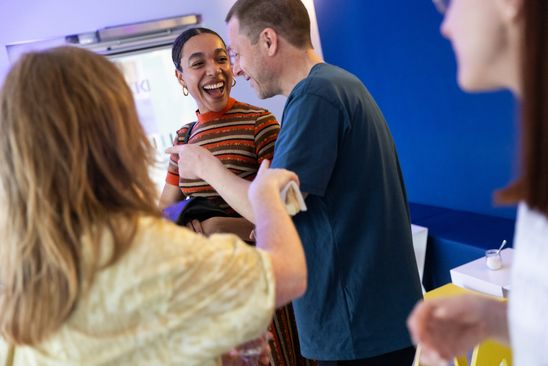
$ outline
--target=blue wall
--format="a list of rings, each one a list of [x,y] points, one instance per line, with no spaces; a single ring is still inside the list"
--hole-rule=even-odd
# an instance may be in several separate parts
[[[429,0],[395,0],[389,1],[357,0],[314,0],[325,61],[341,66],[357,75],[371,91],[384,113],[397,145],[410,201],[479,213],[514,218],[515,209],[495,207],[492,201],[492,192],[510,181],[517,167],[516,148],[516,123],[517,109],[510,94],[506,92],[472,95],[461,92],[456,83],[456,66],[450,43],[439,34],[442,18]]]

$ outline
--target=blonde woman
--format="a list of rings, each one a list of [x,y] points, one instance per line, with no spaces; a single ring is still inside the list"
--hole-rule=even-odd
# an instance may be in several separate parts
[[[118,69],[103,57],[78,48],[62,47],[24,56],[8,74],[0,98],[0,234],[0,364],[14,350],[14,365],[218,365],[221,355],[235,346],[258,336],[266,329],[275,308],[301,295],[306,288],[306,270],[303,252],[297,233],[279,198],[280,187],[297,177],[286,170],[269,170],[267,162],[263,164],[249,194],[257,221],[257,250],[231,235],[217,235],[207,238],[162,220],[158,211],[154,185],[147,174],[153,153],[138,119],[131,93]]]

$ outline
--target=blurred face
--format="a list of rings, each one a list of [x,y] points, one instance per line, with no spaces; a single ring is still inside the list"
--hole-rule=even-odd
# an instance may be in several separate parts
[[[504,70],[500,67],[504,60],[508,44],[508,34],[502,18],[501,10],[498,4],[502,0],[452,0],[446,11],[445,17],[441,27],[441,33],[451,41],[456,56],[458,67],[458,82],[462,89],[471,91],[496,88],[504,85]]]
[[[211,111],[218,112],[224,109],[227,104],[229,99],[233,76],[227,52],[221,40],[215,35],[207,33],[203,33],[190,38],[185,44],[182,50],[181,64],[182,72],[176,71],[176,75],[180,84],[187,87],[189,92],[197,103],[200,113],[206,113]]]
[[[269,61],[264,55],[264,51],[260,46],[260,41],[253,45],[246,35],[240,33],[239,20],[234,17],[228,22],[228,34],[230,49],[233,65],[234,75],[244,77],[250,84],[257,94],[259,98],[264,99],[280,94],[281,92],[275,81],[273,73],[269,67]]]

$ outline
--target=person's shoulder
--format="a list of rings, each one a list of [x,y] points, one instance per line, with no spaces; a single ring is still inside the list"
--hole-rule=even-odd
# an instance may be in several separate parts
[[[231,115],[235,117],[246,119],[258,119],[258,118],[262,119],[266,118],[275,120],[277,118],[267,109],[262,107],[258,107],[253,105],[236,100],[232,107],[226,113],[226,115]]]
[[[197,246],[193,233],[186,229],[178,226],[159,216],[139,215],[133,220],[121,220],[117,223],[116,230],[131,230],[134,234],[128,250],[112,264],[104,267],[101,271],[96,273],[95,281],[101,286],[111,288],[127,286],[139,286],[147,278],[156,277],[160,278],[171,273],[182,273],[188,266],[188,262],[199,256],[194,250]],[[100,264],[106,263],[113,248],[114,238],[111,231],[105,228],[100,235],[100,242],[93,245],[99,245],[101,249]],[[92,237],[86,236],[82,239],[86,244],[91,243]]]
[[[337,66],[325,63],[320,63],[313,66],[308,76],[297,84],[290,94],[289,99],[301,98],[308,96],[315,96],[330,101],[334,100],[335,96],[340,94],[341,91],[358,88],[363,88],[363,85],[357,77],[349,72]]]
[[[180,136],[185,136],[187,132],[191,127],[192,126],[197,122],[195,121],[191,122],[190,122],[184,125],[178,130],[177,131],[177,135]]]
[[[138,219],[131,255],[137,258],[144,256],[148,258],[147,262],[154,261],[162,261],[177,257],[186,258],[192,257],[199,251],[195,251],[196,241],[200,238],[185,227],[178,226],[170,221],[162,217],[142,216]]]
[[[356,83],[361,84],[361,82],[355,75],[344,69],[337,66],[325,63],[321,63],[314,66],[307,77],[302,82],[297,85],[296,89],[298,88],[304,90],[308,89],[317,90],[315,89],[324,90],[329,90],[338,86],[352,84]]]
[[[517,218],[517,222],[516,224],[518,228],[522,229],[521,232],[525,232],[529,235],[535,236],[536,235],[531,233],[538,233],[537,238],[546,237],[548,234],[548,217],[544,214],[536,209],[532,209],[528,204],[524,202],[520,202],[518,207]]]
[[[307,104],[314,103],[322,103],[327,102],[338,107],[345,100],[353,100],[364,94],[365,88],[364,84],[353,74],[337,66],[326,63],[319,63],[314,66],[307,77],[298,83],[288,97],[288,104],[296,102],[297,100]]]

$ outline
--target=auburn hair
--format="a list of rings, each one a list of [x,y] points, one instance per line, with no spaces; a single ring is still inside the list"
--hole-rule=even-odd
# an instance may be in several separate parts
[[[544,0],[524,0],[523,5],[524,29],[522,47],[523,57],[522,66],[522,80],[523,90],[521,110],[521,170],[520,175],[516,181],[508,187],[497,193],[496,197],[499,202],[508,203],[515,203],[519,201],[525,201],[530,208],[540,211],[548,218],[548,2]]]
[[[132,94],[119,69],[104,57],[76,47],[62,47],[26,54],[16,63],[7,76],[0,94],[0,229],[2,235],[0,250],[0,335],[11,343],[32,345],[38,343],[57,330],[70,315],[82,294],[100,268],[112,264],[129,249],[134,236],[139,215],[160,215],[156,203],[156,189],[149,175],[149,167],[154,161],[154,152],[139,121]],[[101,255],[100,241],[105,234],[112,237],[113,247]]]

